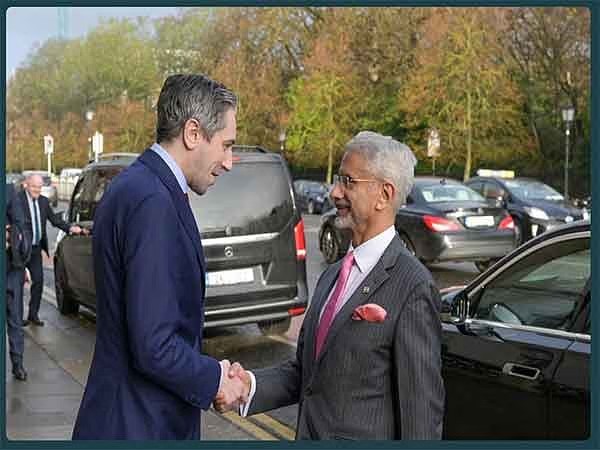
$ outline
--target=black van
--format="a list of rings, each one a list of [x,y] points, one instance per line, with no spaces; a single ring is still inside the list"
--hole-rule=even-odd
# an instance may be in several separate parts
[[[292,316],[304,313],[308,299],[306,276],[304,224],[294,201],[291,177],[283,156],[252,146],[233,146],[233,170],[220,176],[218,181],[203,197],[190,192],[190,203],[200,231],[207,264],[206,282],[205,328],[252,323],[257,323],[264,333],[273,334],[287,332]],[[57,305],[62,314],[77,313],[80,304],[93,309],[96,303],[91,236],[65,236],[58,244],[54,260]],[[70,222],[92,229],[94,211],[108,184],[119,172],[133,162],[137,154],[103,155],[101,160],[85,167],[74,190],[67,214]]]

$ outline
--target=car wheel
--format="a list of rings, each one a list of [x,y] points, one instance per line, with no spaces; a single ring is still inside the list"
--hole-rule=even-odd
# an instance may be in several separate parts
[[[315,209],[313,201],[309,201],[307,207],[307,213],[312,215],[313,214],[315,213]]]
[[[497,259],[488,259],[490,260],[481,261],[477,261],[476,260],[475,265],[480,272],[484,272],[485,271],[499,260]]]
[[[76,314],[79,310],[79,305],[67,291],[66,286],[66,275],[64,267],[62,263],[60,263],[58,259],[55,259],[54,269],[55,275],[55,290],[58,309],[61,314],[66,315]]]
[[[326,227],[323,232],[321,238],[320,247],[323,255],[327,263],[331,264],[335,262],[340,259],[340,245],[338,240],[334,232],[331,227]]]
[[[404,246],[412,255],[416,257],[416,252],[414,247],[409,238],[404,234],[400,234],[400,238],[401,242]]]
[[[291,324],[291,317],[282,319],[272,320],[257,323],[261,332],[265,335],[279,335],[283,334],[288,331]]]

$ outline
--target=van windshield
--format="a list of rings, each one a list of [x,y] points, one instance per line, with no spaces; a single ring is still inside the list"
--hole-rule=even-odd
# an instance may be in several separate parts
[[[219,176],[214,185],[201,197],[190,191],[190,201],[201,235],[205,238],[220,237],[228,235],[241,235],[279,232],[288,224],[293,215],[293,204],[291,194],[291,187],[283,165],[277,162],[239,162],[234,164],[232,170]]]

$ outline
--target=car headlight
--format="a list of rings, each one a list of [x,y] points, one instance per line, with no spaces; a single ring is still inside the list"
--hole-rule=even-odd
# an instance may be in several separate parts
[[[524,207],[524,209],[531,218],[542,220],[549,220],[549,217],[546,212],[539,208],[535,207]]]
[[[589,218],[589,213],[587,209],[585,208],[582,209],[582,214],[583,220],[588,220]]]

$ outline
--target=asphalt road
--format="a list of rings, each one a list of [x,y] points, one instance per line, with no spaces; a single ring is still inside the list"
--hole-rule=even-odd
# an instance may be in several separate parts
[[[82,312],[75,318],[61,316],[55,308],[54,283],[51,258],[45,261],[45,283],[41,316],[46,322],[45,328],[27,327],[25,363],[30,375],[28,383],[20,383],[13,380],[7,367],[7,432],[9,437],[16,439],[68,439],[81,397],[93,351],[95,335],[95,321],[93,313],[82,308]],[[250,369],[274,365],[294,356],[297,337],[304,316],[300,316],[294,319],[288,332],[281,336],[263,336],[256,325],[247,325],[209,331],[205,337],[203,351],[216,358],[238,361],[245,367]],[[254,439],[264,440],[293,439],[295,426],[297,406],[293,405],[247,419],[242,419],[232,413],[223,417],[211,410],[203,415],[203,439],[215,440]],[[320,274],[327,266],[318,249],[318,229],[321,217],[314,215],[304,215],[307,247],[307,274],[310,296]],[[448,263],[429,267],[440,288],[464,284],[478,273],[472,263],[453,264]],[[49,238],[53,251],[57,230],[49,225]],[[57,209],[65,209],[66,205],[62,202]]]

